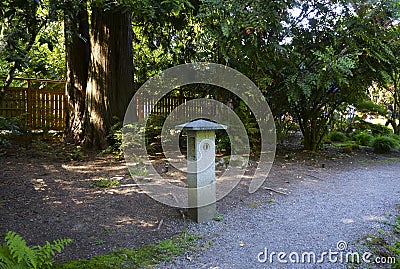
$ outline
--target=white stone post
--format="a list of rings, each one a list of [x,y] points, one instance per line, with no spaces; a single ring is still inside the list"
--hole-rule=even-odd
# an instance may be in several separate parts
[[[210,221],[216,216],[216,190],[215,167],[215,130],[221,129],[225,129],[228,127],[216,123],[200,119],[175,127],[178,129],[184,129],[187,133],[187,172],[189,217],[196,222]]]

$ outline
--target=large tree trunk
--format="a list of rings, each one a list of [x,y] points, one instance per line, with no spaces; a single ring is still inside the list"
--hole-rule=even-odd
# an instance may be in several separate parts
[[[112,125],[118,121],[122,121],[127,107],[134,93],[133,80],[132,32],[131,23],[131,12],[127,11],[123,12],[119,9],[105,11],[93,6],[91,20],[92,24],[91,35],[91,60],[89,68],[89,74],[88,85],[86,93],[86,105],[87,113],[85,120],[87,123],[84,142],[89,146],[101,149],[107,147],[107,135]]]
[[[76,17],[72,18],[66,14],[64,22],[65,23],[66,57],[67,70],[66,93],[67,100],[66,105],[66,114],[65,141],[72,143],[77,144],[82,143],[84,132],[85,99],[88,76],[88,71],[90,56],[89,28],[87,8],[80,10]]]

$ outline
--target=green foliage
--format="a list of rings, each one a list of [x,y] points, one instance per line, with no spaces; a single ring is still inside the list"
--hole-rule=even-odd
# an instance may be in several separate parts
[[[387,136],[389,136],[389,137],[395,140],[400,143],[400,136],[396,134],[391,134]]]
[[[147,119],[145,133],[146,143],[146,147],[149,152],[153,152],[162,150],[161,141],[161,134],[163,125],[167,117],[167,115],[161,114],[163,115],[151,114]]]
[[[337,131],[333,131],[335,132],[331,132],[328,136],[329,139],[333,142],[345,142],[347,139],[347,137],[345,133]]]
[[[120,182],[118,180],[114,179],[107,179],[101,178],[100,180],[96,180],[90,183],[90,186],[93,188],[99,187],[100,188],[107,188],[117,186],[121,185],[120,184]]]
[[[110,146],[108,148],[101,152],[101,154],[109,153],[113,153],[119,158],[123,158],[123,149],[126,147],[133,148],[140,147],[141,136],[142,136],[144,131],[143,122],[140,121],[134,124],[126,124],[123,129],[122,122],[118,122],[113,125],[107,137],[109,141]],[[125,138],[125,142],[124,144],[122,138],[124,134]]]
[[[374,136],[389,136],[394,133],[393,132],[390,128],[381,124],[374,124],[369,122],[363,121],[365,120],[360,120],[360,121],[353,124],[350,127],[360,132],[361,131],[365,132],[370,133]]]
[[[394,257],[395,259],[390,260],[389,268],[397,269],[400,268],[400,216],[397,216],[396,220],[394,224],[390,223],[390,227],[394,228],[387,231],[380,230],[381,234],[375,235],[369,235],[364,243],[368,248],[368,252],[372,253],[374,257]]]
[[[261,139],[260,132],[257,121],[256,120],[249,107],[242,101],[240,101],[239,106],[237,106],[234,110],[236,114],[237,114],[244,126],[246,130],[249,141],[251,154],[252,153],[253,154],[259,153],[261,149],[260,147],[261,143]],[[233,125],[231,128],[235,128]]]
[[[63,32],[62,23],[56,22],[59,14],[55,6],[56,1],[31,1],[18,0],[10,2],[3,0],[0,4],[0,76],[13,75],[22,75],[28,77],[34,77],[39,76],[43,78],[63,78],[65,73],[65,68],[63,42]]]
[[[226,152],[229,154],[230,154],[231,147],[231,143],[228,134],[223,130],[217,130],[216,133],[216,150],[219,152],[225,151]]]
[[[281,141],[289,137],[289,135],[296,132],[296,131],[300,131],[298,125],[290,115],[287,114],[282,116],[277,120],[275,122],[276,129],[278,141]]]
[[[281,115],[287,112],[294,117],[296,121],[278,122],[278,135],[283,138],[291,128],[299,127],[303,134],[305,148],[317,150],[325,134],[335,125],[334,112],[341,106],[365,99],[364,90],[374,81],[381,87],[389,90],[400,108],[399,96],[400,74],[399,54],[400,48],[399,25],[395,23],[399,14],[399,6],[395,0],[382,1],[377,4],[372,1],[353,2],[349,4],[345,1],[311,1],[205,0],[201,1],[177,0],[156,1],[138,0],[107,1],[96,0],[88,3],[89,15],[91,6],[97,8],[132,11],[134,79],[136,89],[150,77],[173,65],[194,61],[210,61],[228,65],[247,75],[264,93],[275,115]],[[62,18],[74,18],[86,5],[87,1],[32,1],[17,0],[0,2],[0,77],[12,73],[13,68],[17,75],[64,79],[66,73],[65,69],[64,32]],[[150,151],[160,151],[160,123],[164,121],[153,115],[146,127],[132,127],[130,143],[137,143],[136,135],[146,133],[146,145]],[[241,117],[249,134],[253,151],[257,149],[260,138],[256,126],[245,109],[239,108],[246,117]],[[113,127],[108,138],[113,142],[107,152],[113,152],[122,158],[122,125]],[[359,111],[385,113],[385,108],[364,100],[358,105]],[[216,142],[219,149],[228,148],[229,141],[223,136]],[[293,7],[302,11],[297,17],[292,14]],[[382,130],[377,132],[373,131],[373,135],[388,135]],[[69,30],[65,28],[65,38],[72,38]]]
[[[387,136],[393,134],[393,130],[388,127],[381,124],[372,124],[371,126],[370,124],[372,134],[375,136]]]
[[[8,131],[12,133],[10,134],[20,134],[19,127],[20,126],[18,126],[7,119],[3,117],[0,116],[0,145],[9,146],[10,144],[9,140],[6,137],[10,135],[7,133],[1,133],[1,131]]]
[[[53,257],[57,252],[60,253],[68,245],[73,241],[70,239],[61,239],[55,240],[52,244],[48,242],[43,246],[38,246],[28,247],[24,239],[19,235],[14,232],[10,231],[5,235],[5,243],[0,246],[0,268],[3,269],[11,268],[32,269],[39,269],[52,268],[53,264]]]
[[[372,145],[376,153],[387,153],[391,151],[393,149],[399,148],[400,147],[400,143],[396,139],[386,136],[380,136],[376,138],[375,139]]]
[[[387,116],[388,114],[388,109],[384,106],[377,104],[374,102],[370,100],[366,100],[362,99],[362,101],[356,103],[355,106],[358,112],[367,113],[376,113],[383,116]]]
[[[355,136],[354,134],[354,139],[356,142],[358,144],[362,146],[371,146],[374,139],[374,136],[369,133],[365,132],[358,132]]]
[[[64,264],[55,267],[59,269],[75,269],[82,268],[95,269],[100,268],[109,269],[113,268],[117,269],[132,268],[149,268],[163,261],[171,261],[175,256],[181,255],[187,251],[195,250],[197,246],[197,241],[199,237],[187,232],[183,232],[181,235],[168,239],[162,241],[155,245],[147,245],[140,248],[123,249],[115,251],[109,254],[104,255],[100,255],[89,260],[74,261]]]
[[[288,51],[283,87],[287,93],[290,114],[295,116],[303,135],[305,148],[311,150],[318,149],[323,137],[334,124],[335,111],[349,103],[363,93],[361,88],[355,88],[355,80],[354,71],[357,66],[357,58],[358,52],[354,50],[345,50],[336,43],[337,35],[345,35],[342,30],[346,21],[335,18],[341,16],[322,4],[316,7],[304,6],[305,10],[313,8],[325,16],[307,28],[302,28],[297,25],[292,28],[294,37],[290,45],[292,49]],[[327,33],[324,29],[337,29]],[[314,39],[321,39],[321,42],[315,43]]]
[[[79,161],[79,160],[83,160],[85,156],[84,152],[82,151],[82,147],[80,146],[75,146],[73,149],[68,152],[66,152],[66,154],[70,160]]]
[[[138,177],[144,177],[148,175],[148,171],[145,165],[138,164],[137,166],[132,167],[129,169],[129,173],[133,176]]]
[[[0,130],[5,130],[13,132],[11,133],[19,134],[19,126],[18,126],[11,121],[1,116],[0,117]]]

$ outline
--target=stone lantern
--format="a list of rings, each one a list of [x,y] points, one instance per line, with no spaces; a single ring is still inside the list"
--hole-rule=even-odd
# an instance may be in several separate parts
[[[215,130],[227,129],[227,126],[219,124],[203,119],[200,119],[176,126],[176,129],[185,130],[187,135],[187,172],[189,217],[196,222],[203,222],[212,220],[216,214],[216,189],[215,166]]]

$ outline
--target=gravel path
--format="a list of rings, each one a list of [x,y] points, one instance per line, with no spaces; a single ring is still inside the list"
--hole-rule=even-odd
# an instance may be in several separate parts
[[[289,257],[290,252],[297,252],[301,261],[303,252],[316,252],[316,259],[320,258],[323,252],[338,251],[337,245],[340,240],[347,243],[347,249],[338,253],[345,253],[356,250],[356,241],[364,236],[372,233],[378,229],[386,227],[384,222],[391,219],[396,213],[396,204],[400,204],[400,163],[396,162],[374,164],[369,167],[365,165],[358,165],[353,169],[336,174],[332,171],[323,172],[316,178],[305,179],[295,184],[291,185],[288,196],[274,196],[274,201],[261,198],[267,194],[256,194],[249,196],[245,202],[252,206],[231,210],[224,215],[224,221],[199,224],[190,223],[188,230],[197,234],[202,234],[206,241],[212,241],[212,245],[205,250],[192,254],[188,257],[182,257],[160,267],[163,268],[211,268],[215,269],[244,268],[346,268],[345,262],[330,263],[328,255],[324,256],[325,263],[306,263],[298,264],[290,262]],[[258,254],[268,249],[268,256],[273,252],[286,252],[287,264],[280,263],[275,254],[272,263],[270,257],[263,263],[258,261]],[[332,254],[332,259],[340,259],[340,255]],[[260,255],[259,259],[264,260],[266,255]],[[295,254],[291,254],[292,259],[296,258]]]

